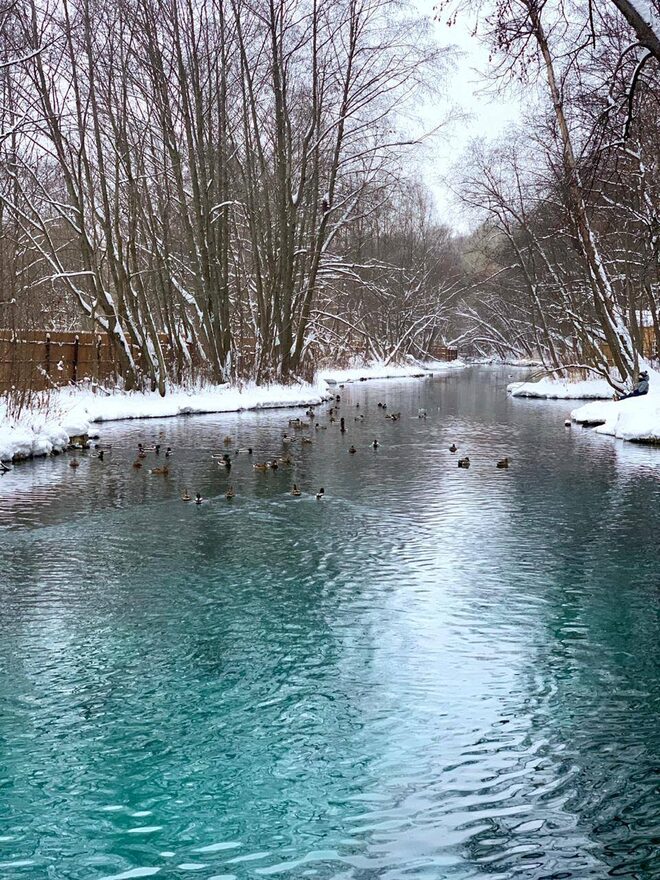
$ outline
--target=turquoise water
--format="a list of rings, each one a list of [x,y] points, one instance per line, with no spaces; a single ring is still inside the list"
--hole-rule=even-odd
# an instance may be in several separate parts
[[[0,878],[79,880],[144,877],[238,880],[269,877],[347,880],[660,877],[660,452],[562,426],[569,405],[513,401],[504,395],[507,371],[471,370],[462,375],[430,380],[358,384],[341,390],[347,435],[335,424],[316,434],[312,446],[293,446],[294,469],[258,474],[242,452],[229,475],[238,497],[226,502],[227,475],[209,459],[225,435],[272,458],[292,410],[106,425],[101,434],[114,448],[103,464],[88,455],[74,473],[65,457],[24,464],[0,480]],[[136,443],[158,440],[176,449],[168,479],[132,469]],[[178,500],[184,486],[210,499],[200,508]],[[474,464],[463,472],[447,449],[453,440]],[[378,401],[402,412],[401,422],[386,422]],[[287,495],[293,479],[306,491],[300,500]],[[513,459],[508,472],[494,468],[502,454]],[[328,498],[318,503],[311,495],[323,484]]]

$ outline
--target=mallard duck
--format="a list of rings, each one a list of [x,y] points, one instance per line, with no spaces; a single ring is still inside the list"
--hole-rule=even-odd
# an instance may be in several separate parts
[[[295,497],[299,497],[301,496],[301,492],[299,488],[298,488],[296,484],[294,484],[290,494]]]
[[[173,453],[173,452],[172,448],[168,446],[165,454],[169,459]]]
[[[449,447],[449,451],[452,453],[456,453],[458,450],[458,448],[455,443],[451,443],[453,444]]]
[[[322,486],[316,494],[316,500],[321,500],[323,499],[325,495],[325,491],[323,487]]]
[[[292,464],[292,460],[290,456],[288,455],[278,459],[279,463],[283,465],[287,465],[287,466]]]
[[[373,440],[372,447],[374,449],[378,449],[380,444],[379,445],[379,441],[376,439]]]
[[[142,467],[142,462],[138,459],[133,462],[133,468],[138,469]]]
[[[225,494],[225,498],[229,500],[234,498],[235,496],[235,492],[233,486],[229,486]]]
[[[311,442],[313,442],[311,438],[303,435],[302,440],[302,444],[304,445],[308,445],[313,443]]]
[[[363,422],[365,418],[363,414],[360,415],[354,418],[354,421],[357,422]]]
[[[273,459],[269,464],[270,468],[274,470],[278,470],[279,464],[277,459]]]
[[[151,475],[158,475],[167,476],[169,473],[169,468],[167,465],[162,467],[157,467],[150,470]]]
[[[145,459],[147,456],[147,452],[143,449],[141,449],[138,453],[138,458],[141,459]]]
[[[470,467],[470,461],[469,457],[466,456],[465,458],[459,459],[457,464],[459,468],[464,468],[466,469]]]
[[[351,446],[348,451],[349,451],[349,454],[354,454],[358,451],[356,449],[352,444]]]
[[[327,430],[327,426],[316,423],[315,425],[315,429],[318,430]]]
[[[69,466],[74,469],[80,467],[80,462],[76,459],[74,459],[69,462]]]
[[[190,494],[189,494],[187,489],[186,488],[181,496],[181,500],[185,502],[188,502],[192,500]]]
[[[268,463],[255,463],[252,468],[258,471],[265,471],[270,468]]]
[[[496,465],[497,469],[505,469],[509,467],[509,459],[508,457],[504,457],[504,458],[498,461]]]
[[[289,435],[285,433],[282,438],[282,443],[286,445],[287,445],[295,441],[296,438]]]
[[[218,466],[229,469],[231,468],[231,460],[229,455],[226,453],[219,459],[217,459]]]
[[[231,436],[228,435],[223,438],[223,443],[226,447],[227,446],[231,445],[233,442],[233,440]]]

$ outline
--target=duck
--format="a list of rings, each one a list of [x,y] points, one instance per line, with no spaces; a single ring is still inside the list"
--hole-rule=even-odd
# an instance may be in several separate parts
[[[348,451],[349,451],[349,454],[355,454],[357,451],[355,447],[356,446],[351,445],[351,446]]]
[[[326,425],[322,425],[318,423],[315,424],[315,429],[318,430],[327,430],[327,426]]]
[[[295,483],[294,483],[290,494],[295,497],[299,497],[301,496],[301,492],[300,490]]]
[[[385,419],[388,419],[392,421],[396,421],[400,419],[402,413],[398,412],[397,413],[393,413],[386,415]]]
[[[270,468],[268,463],[256,463],[253,465],[253,469],[260,471],[265,471]]]
[[[103,461],[104,459],[104,450],[100,450],[97,456],[97,457],[99,461]]]
[[[375,438],[371,445],[373,449],[378,449],[380,444],[379,445],[379,441],[376,439]]]
[[[80,461],[79,463],[78,459],[73,459],[73,460],[69,462],[69,466],[74,469],[79,467],[80,465]]]
[[[132,467],[135,469],[138,469],[142,467],[142,462],[138,459],[136,459],[133,463]]]
[[[458,460],[458,467],[466,469],[470,467],[470,460],[467,456],[463,458]]]
[[[346,430],[345,425],[345,420],[342,416],[340,419],[340,429],[341,433],[345,433]]]
[[[228,500],[233,499],[235,496],[235,491],[233,487],[234,486],[229,486],[225,494],[225,498]]]
[[[427,417],[427,413],[426,409],[422,408],[418,408],[418,418],[421,419],[426,419]]]
[[[307,444],[308,445],[313,443],[312,438],[303,435],[302,439],[302,443],[303,445]]]
[[[292,464],[292,460],[291,456],[287,455],[278,459],[279,464],[286,465],[288,465],[287,466]]]
[[[199,492],[196,492],[195,502],[198,506],[202,504],[204,500]]]
[[[316,500],[322,500],[325,496],[325,491],[323,487],[322,486],[316,494]]]
[[[497,462],[496,467],[499,469],[505,469],[509,467],[509,457],[505,457],[503,458]]]
[[[166,466],[158,467],[151,469],[150,472],[153,475],[158,475],[167,476],[169,473],[169,468],[166,464]]]
[[[270,468],[274,470],[277,470],[279,466],[278,461],[277,459],[273,459],[269,464]]]
[[[147,452],[143,449],[145,448],[141,448],[138,452],[138,458],[141,459],[145,459],[147,456]]]
[[[354,418],[354,421],[357,422],[363,422],[365,418],[363,414],[360,415]]]
[[[449,451],[452,453],[456,453],[458,450],[458,448],[455,443],[451,443],[453,444],[449,447]]]
[[[306,410],[306,416],[310,417],[308,418],[313,418],[315,414],[314,410],[311,407]]]
[[[160,443],[156,443],[153,448],[155,452],[156,455],[159,455],[160,453],[161,444]]]
[[[189,494],[187,489],[184,489],[184,491],[181,496],[181,500],[185,502],[188,502],[192,500],[190,494]]]
[[[168,458],[172,456],[173,452],[172,448],[168,446],[165,453],[165,456]]]
[[[223,438],[223,443],[226,447],[227,446],[231,445],[233,442],[233,440],[231,436],[228,435]]]
[[[295,441],[297,439],[285,433],[282,438],[282,443],[285,444],[289,444]]]
[[[223,467],[229,469],[231,468],[231,462],[230,457],[226,452],[221,458],[217,459],[218,466]]]

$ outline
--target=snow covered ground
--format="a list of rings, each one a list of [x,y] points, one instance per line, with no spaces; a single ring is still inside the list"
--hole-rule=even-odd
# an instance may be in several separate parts
[[[571,411],[571,419],[581,425],[594,427],[597,432],[629,441],[652,443],[660,443],[660,373],[650,370],[650,389],[648,395],[621,401],[613,401],[614,391],[604,380],[595,378],[583,381],[571,382],[546,378],[537,382],[511,383],[507,389],[514,397],[529,397],[547,399],[579,399],[592,401]]]
[[[647,395],[616,402],[596,402],[587,404],[572,411],[570,416],[575,422],[585,425],[597,425],[595,430],[600,433],[613,436],[624,440],[651,443],[660,443],[660,375],[655,373],[651,380],[651,387]],[[654,376],[656,380],[655,389],[653,381]]]
[[[46,405],[23,414],[18,421],[8,418],[5,405],[0,401],[0,462],[46,455],[66,449],[72,436],[95,433],[91,424],[124,419],[157,418],[181,415],[230,412],[255,409],[315,405],[330,397],[329,386],[367,379],[397,378],[427,375],[462,368],[465,363],[455,362],[428,362],[403,366],[374,364],[352,367],[346,370],[321,370],[314,384],[282,385],[278,384],[264,385],[247,384],[241,387],[228,385],[204,386],[191,390],[172,389],[164,398],[156,393],[94,393],[88,388],[65,388],[51,394]]]
[[[376,379],[386,379],[416,377],[452,371],[464,368],[467,364],[463,361],[458,359],[453,361],[437,361],[413,362],[409,364],[390,364],[386,365],[382,363],[356,364],[344,369],[321,369],[319,373],[320,378],[330,384],[341,384]]]
[[[564,379],[555,379],[547,377],[533,382],[516,382],[508,384],[507,391],[514,397],[521,397],[547,399],[584,399],[589,400],[612,399],[614,395],[614,390],[604,379],[596,378],[572,382]]]

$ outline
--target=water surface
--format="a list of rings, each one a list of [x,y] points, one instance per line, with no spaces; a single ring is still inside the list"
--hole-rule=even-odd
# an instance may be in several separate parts
[[[233,880],[273,877],[327,880],[660,877],[660,452],[562,426],[569,405],[512,400],[504,394],[508,371],[472,370],[439,379],[356,384],[341,390],[346,436],[323,415],[312,445],[291,447],[295,466],[257,474],[247,453],[239,452],[229,477],[209,457],[212,450],[253,446],[255,459],[281,453],[281,436],[294,412],[287,410],[104,425],[101,439],[114,447],[102,464],[89,453],[75,472],[65,456],[22,465],[0,480],[0,877],[75,880],[146,877]],[[168,479],[132,469],[137,441],[175,447]],[[474,464],[460,471],[448,447],[454,440]],[[201,508],[178,500],[185,487],[209,499]],[[378,401],[403,414],[399,422],[386,421]],[[298,500],[287,494],[294,479],[306,493]],[[513,459],[508,472],[494,468],[502,454]],[[237,488],[233,502],[223,498],[229,481]],[[322,503],[312,497],[322,484],[328,496]]]

